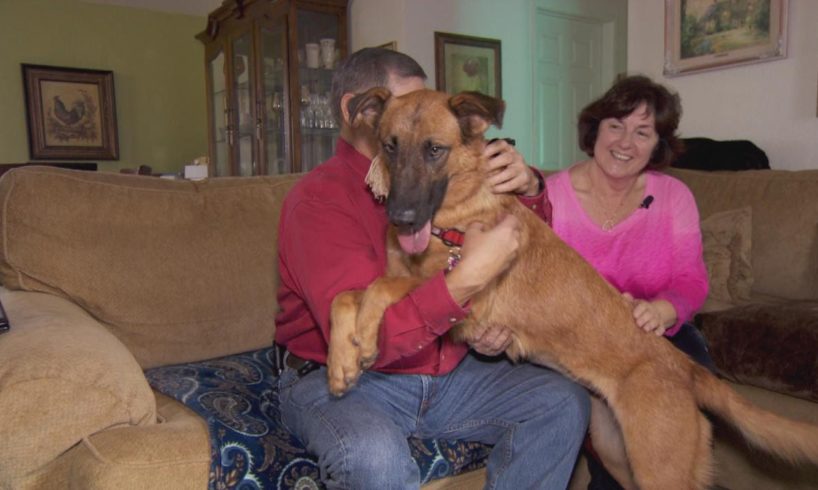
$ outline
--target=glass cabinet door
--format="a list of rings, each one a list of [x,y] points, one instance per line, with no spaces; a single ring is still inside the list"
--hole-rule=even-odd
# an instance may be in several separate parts
[[[206,29],[196,36],[205,46],[206,59],[210,171],[212,176],[242,176],[273,175],[309,171],[332,156],[340,130],[333,111],[330,91],[333,73],[340,57],[347,49],[347,11],[349,0],[221,0],[221,5],[209,15]]]
[[[233,98],[236,115],[232,119],[236,125],[234,129],[233,147],[234,157],[238,167],[234,169],[234,175],[249,176],[254,174],[255,161],[254,148],[254,140],[256,136],[256,128],[254,123],[252,102],[254,90],[251,69],[251,46],[252,38],[249,30],[247,33],[236,38],[232,43],[233,81]]]
[[[292,155],[290,150],[289,107],[289,94],[287,60],[286,18],[282,18],[277,22],[261,26],[260,34],[262,94],[260,102],[261,107],[257,116],[258,131],[264,136],[259,138],[264,166],[260,171],[268,175],[281,174],[291,172]]]
[[[211,166],[216,176],[230,175],[229,148],[231,144],[232,133],[229,132],[229,121],[230,117],[226,86],[225,61],[225,55],[223,50],[219,49],[217,53],[208,63],[208,75],[211,82],[211,102],[212,112],[210,133],[213,139],[212,158]]]
[[[335,14],[301,9],[297,9],[297,28],[299,73],[301,162],[301,171],[308,171],[332,156],[335,142],[339,132],[339,126],[333,113],[330,93],[332,74],[339,57],[339,18]]]

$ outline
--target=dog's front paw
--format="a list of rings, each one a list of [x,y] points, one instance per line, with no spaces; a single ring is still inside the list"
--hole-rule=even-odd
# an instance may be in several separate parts
[[[356,327],[356,334],[352,340],[358,348],[360,359],[360,365],[363,369],[367,369],[372,366],[379,356],[378,342],[380,321],[381,317],[360,315]]]
[[[361,369],[365,370],[369,368],[374,364],[378,357],[379,351],[376,344],[365,346],[359,347],[360,359],[360,364]]]
[[[336,396],[341,396],[354,386],[360,376],[362,371],[360,367],[360,357],[357,348],[350,342],[347,349],[342,353],[336,352],[340,349],[331,349],[327,361],[328,381],[328,385],[330,393]]]

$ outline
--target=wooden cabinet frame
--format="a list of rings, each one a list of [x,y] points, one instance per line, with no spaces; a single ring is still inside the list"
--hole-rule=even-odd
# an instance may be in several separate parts
[[[347,0],[229,0],[209,15],[206,29],[196,36],[205,46],[205,59],[208,124],[208,150],[211,162],[210,175],[241,175],[238,138],[240,134],[247,135],[248,127],[240,128],[238,103],[234,72],[235,66],[233,47],[241,36],[250,35],[250,53],[248,67],[249,113],[255,135],[252,139],[252,175],[261,175],[280,172],[300,172],[304,170],[302,146],[304,134],[300,119],[301,107],[300,90],[302,83],[297,50],[306,42],[298,38],[299,13],[314,12],[335,16],[337,33],[336,44],[342,58],[348,51]],[[264,97],[264,62],[262,54],[262,31],[285,25],[286,46],[283,61],[285,71],[283,105],[286,135],[283,139],[286,168],[274,171],[266,166],[268,161],[266,138],[270,137]],[[209,66],[219,53],[223,53],[225,70],[224,79],[225,86],[224,107],[214,107],[214,77]],[[215,128],[224,117],[227,146],[227,161],[221,170],[214,168],[217,161],[217,142],[221,136]]]

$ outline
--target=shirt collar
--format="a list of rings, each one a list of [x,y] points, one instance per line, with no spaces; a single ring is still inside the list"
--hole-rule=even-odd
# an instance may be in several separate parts
[[[335,155],[339,158],[354,170],[362,179],[365,178],[371,164],[371,160],[362,154],[357,150],[348,142],[342,138],[337,139]]]

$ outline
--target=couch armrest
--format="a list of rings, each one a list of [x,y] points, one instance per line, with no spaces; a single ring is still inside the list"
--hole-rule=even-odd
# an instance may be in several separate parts
[[[148,426],[131,426],[106,430],[88,437],[41,470],[20,482],[19,490],[62,490],[68,488],[79,488],[86,490],[171,488],[175,490],[200,490],[208,487],[211,459],[210,440],[207,425],[202,418],[180,403],[156,392],[159,423]]]
[[[139,365],[125,346],[102,325],[77,306],[65,299],[48,294],[18,291],[12,292],[0,288],[0,296],[11,324],[10,331],[0,335],[0,452],[0,487],[16,488],[14,483],[43,467],[83,439],[107,428],[156,424],[156,401]]]
[[[818,402],[818,302],[789,301],[777,304],[747,304],[720,311],[697,314],[695,321],[707,340],[711,354],[720,375],[734,382],[758,387],[788,395]]]

